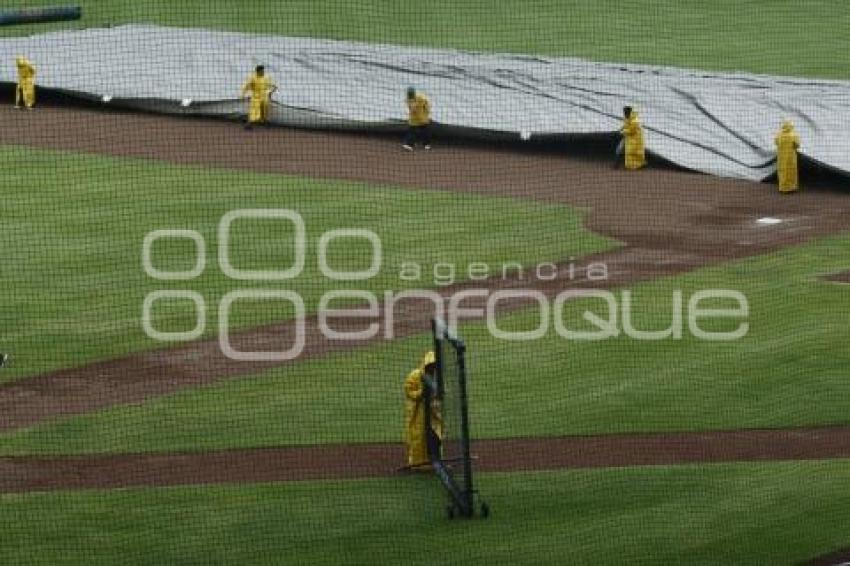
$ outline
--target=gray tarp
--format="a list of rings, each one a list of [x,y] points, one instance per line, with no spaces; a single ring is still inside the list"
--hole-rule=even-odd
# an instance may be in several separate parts
[[[850,167],[850,82],[785,78],[744,74],[727,74],[638,65],[605,64],[572,59],[529,56],[475,54],[466,52],[139,25],[63,32],[0,40],[0,82],[15,82],[14,57],[23,53],[38,66],[37,85],[87,98],[112,97],[111,103],[166,112],[240,116],[247,109],[237,94],[254,64],[263,63],[282,89],[275,95],[272,122],[299,126],[384,129],[400,125],[405,118],[404,89],[410,84],[427,93],[432,100],[434,121],[475,134],[517,136],[524,130],[536,136],[611,134],[619,129],[622,105],[631,103],[638,109],[645,128],[648,151],[681,166],[721,176],[760,180],[775,172],[773,137],[783,118],[793,119],[802,138],[804,156],[847,174]],[[192,100],[187,108],[179,103]]]

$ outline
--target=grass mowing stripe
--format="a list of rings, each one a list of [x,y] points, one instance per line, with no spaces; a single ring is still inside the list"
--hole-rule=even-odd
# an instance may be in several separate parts
[[[479,487],[494,509],[490,520],[450,522],[444,518],[441,490],[432,476],[405,476],[383,480],[42,493],[1,495],[0,517],[5,529],[0,545],[2,563],[52,564],[84,562],[88,564],[140,563],[154,558],[161,563],[193,563],[200,555],[213,562],[316,564],[363,563],[439,564],[512,562],[534,564],[656,564],[660,563],[717,564],[793,564],[847,544],[846,526],[850,513],[837,495],[850,489],[850,463],[843,461],[635,468],[513,474],[479,474]]]

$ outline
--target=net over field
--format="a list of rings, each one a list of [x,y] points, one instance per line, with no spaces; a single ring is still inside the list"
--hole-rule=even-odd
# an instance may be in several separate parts
[[[443,457],[453,468],[459,485],[463,485],[463,447],[461,443],[462,437],[461,414],[460,378],[458,370],[458,362],[456,350],[449,347],[444,349],[443,380],[443,387],[441,403],[441,411],[443,419],[444,432],[443,447]]]
[[[850,7],[839,2],[618,0],[384,1],[81,0],[73,6],[30,0],[0,8],[0,563],[475,564],[786,564],[846,561],[850,515],[843,502],[850,486],[850,291],[850,64],[845,56]],[[448,520],[446,493],[428,451],[425,403],[434,316],[448,322],[465,343],[475,519]],[[441,454],[457,484],[465,484],[457,350],[442,342]],[[483,498],[493,510],[482,520]]]
[[[426,380],[426,405],[429,409],[429,418],[426,418],[425,427],[428,438],[428,454],[433,468],[442,483],[449,497],[449,514],[452,518],[455,513],[465,517],[473,517],[475,513],[475,492],[472,471],[471,440],[468,397],[468,377],[465,360],[466,348],[462,340],[440,318],[434,318],[432,325],[435,349],[435,374],[433,379]],[[489,513],[489,508],[483,502],[481,514],[486,518]]]

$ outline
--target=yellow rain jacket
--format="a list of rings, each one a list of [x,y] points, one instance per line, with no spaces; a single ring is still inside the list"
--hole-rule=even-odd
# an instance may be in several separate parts
[[[621,132],[625,141],[625,165],[626,169],[634,170],[642,168],[646,165],[645,149],[643,133],[636,111],[632,111],[630,117],[625,119]]]
[[[426,96],[418,92],[413,99],[408,99],[407,104],[409,112],[409,125],[414,127],[428,125],[431,120],[431,109],[430,102]]]
[[[15,103],[15,107],[20,107],[21,100],[27,108],[32,108],[35,103],[35,80],[36,70],[32,63],[22,56],[16,59],[18,82],[16,90]]]
[[[800,146],[800,137],[796,132],[791,122],[786,120],[782,125],[780,131],[775,138],[775,142],[777,149],[777,171],[779,188],[780,192],[787,193],[796,191],[799,187],[798,164],[798,150]]]
[[[404,382],[405,402],[405,441],[407,448],[407,466],[418,466],[430,463],[427,447],[427,438],[425,428],[425,410],[423,397],[424,387],[423,379],[425,375],[427,366],[436,362],[434,351],[429,351],[425,355],[417,368],[408,374]],[[439,438],[442,438],[442,420],[438,402],[434,400],[430,408],[432,428]]]
[[[266,74],[260,76],[255,72],[250,77],[243,87],[242,92],[243,97],[250,94],[249,115],[249,122],[256,123],[265,121],[268,117],[271,104],[271,95],[277,87],[270,77]]]

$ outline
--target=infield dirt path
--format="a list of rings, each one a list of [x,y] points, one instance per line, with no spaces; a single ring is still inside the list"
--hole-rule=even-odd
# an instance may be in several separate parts
[[[349,444],[190,453],[167,453],[66,457],[0,457],[0,493],[70,489],[120,488],[124,487],[207,484],[235,484],[255,482],[373,478],[393,475],[404,460],[404,447],[397,444]],[[820,428],[816,429],[762,430],[676,434],[649,434],[554,438],[526,438],[476,441],[473,446],[476,472],[505,472],[744,461],[749,462],[850,457],[850,428]]]
[[[617,287],[777,249],[849,228],[850,198],[846,192],[821,190],[780,197],[772,186],[668,170],[649,169],[637,173],[611,170],[609,161],[555,153],[538,148],[437,146],[432,152],[403,153],[394,139],[270,128],[247,132],[230,122],[47,106],[32,112],[17,112],[8,107],[0,107],[0,144],[13,144],[81,152],[152,159],[176,163],[393,184],[415,188],[473,192],[490,196],[524,198],[588,209],[588,228],[624,243],[621,249],[581,260],[606,262],[610,279],[596,284],[562,270],[554,281],[495,279],[486,283],[490,289],[518,287],[539,289],[550,295],[568,288]],[[251,374],[278,364],[234,362],[222,356],[216,341],[202,341],[29,378],[0,386],[0,432],[27,426],[52,418],[89,412],[120,404],[133,403],[217,380]],[[235,337],[234,344],[242,349],[260,349],[293,335],[293,324],[282,323],[249,330]],[[306,322],[307,349],[297,361],[363,346],[365,343],[328,341],[319,331],[314,318]],[[404,303],[396,309],[395,335],[399,338],[424,331],[431,313],[420,305]],[[784,220],[778,225],[761,225],[756,220],[767,215]],[[503,310],[522,308],[527,302],[499,303]],[[441,290],[444,297],[462,289],[462,285]]]

